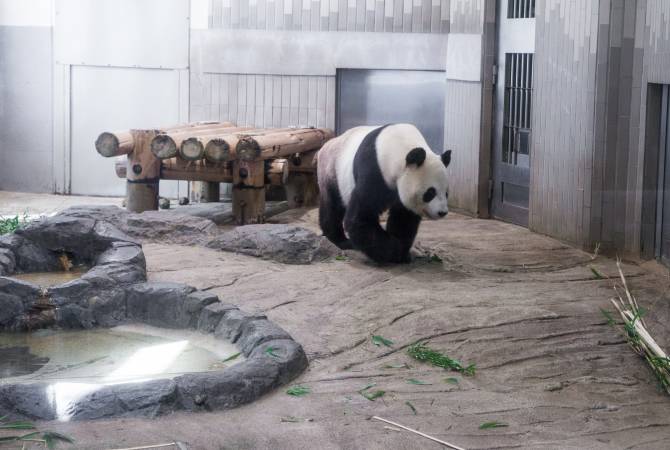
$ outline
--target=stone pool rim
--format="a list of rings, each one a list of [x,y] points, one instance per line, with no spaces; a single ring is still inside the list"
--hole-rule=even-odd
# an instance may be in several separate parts
[[[82,219],[54,216],[31,224],[19,233],[0,237],[0,250],[9,248],[16,252],[16,265],[21,271],[30,266],[37,272],[40,264],[32,255],[50,256],[49,252],[64,251],[95,261],[95,265],[79,279],[45,289],[9,276],[0,276],[0,331],[18,331],[26,328],[8,313],[24,317],[39,301],[45,301],[54,306],[55,313],[52,321],[37,321],[34,329],[53,327],[67,329],[107,328],[122,324],[139,323],[174,329],[194,329],[235,344],[246,359],[222,370],[186,374],[171,378],[101,386],[68,405],[65,418],[49,392],[50,382],[0,383],[0,416],[7,414],[11,417],[45,420],[83,420],[133,416],[154,417],[179,410],[201,411],[232,408],[250,402],[295,378],[306,369],[308,362],[303,348],[284,330],[261,314],[246,313],[234,305],[222,302],[218,296],[182,283],[146,282],[146,264],[140,243],[131,239],[107,222],[96,220],[78,223]]]

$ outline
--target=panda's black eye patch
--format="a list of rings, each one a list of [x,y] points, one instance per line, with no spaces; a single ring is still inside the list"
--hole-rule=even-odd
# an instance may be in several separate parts
[[[423,195],[423,200],[426,204],[427,203],[434,199],[437,194],[436,191],[437,190],[433,187],[428,188]]]

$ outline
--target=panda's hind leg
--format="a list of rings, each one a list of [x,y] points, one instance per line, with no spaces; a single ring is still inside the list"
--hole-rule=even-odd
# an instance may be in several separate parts
[[[420,216],[409,210],[401,204],[397,204],[392,206],[389,212],[389,217],[386,226],[386,231],[392,236],[399,240],[402,244],[403,259],[409,263],[410,258],[409,253],[416,237],[421,220]]]
[[[351,243],[345,234],[343,225],[343,221],[346,211],[337,188],[333,186],[329,186],[320,192],[319,215],[319,223],[323,233],[327,238],[341,249],[352,249],[353,247]]]

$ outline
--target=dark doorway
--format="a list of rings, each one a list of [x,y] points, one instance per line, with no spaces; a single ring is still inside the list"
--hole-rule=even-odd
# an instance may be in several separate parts
[[[363,125],[382,125],[390,123],[412,123],[422,132],[432,150],[437,153],[442,153],[444,139],[445,73],[440,71],[384,70],[350,69],[339,69],[337,73],[337,99],[336,130],[339,134],[353,127]]]
[[[645,135],[645,149],[643,199],[642,216],[642,233],[641,252],[644,257],[650,259],[655,258],[661,260],[665,265],[670,265],[670,89],[669,85],[649,84],[647,92],[647,107]]]

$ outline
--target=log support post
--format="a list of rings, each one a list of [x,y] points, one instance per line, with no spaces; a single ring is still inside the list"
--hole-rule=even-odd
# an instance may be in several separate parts
[[[132,152],[128,154],[126,173],[127,183],[127,199],[126,206],[128,211],[140,213],[144,211],[158,209],[158,201],[159,185],[161,162],[155,157],[151,151],[150,146],[152,140],[157,133],[153,130],[131,130],[134,143],[134,147]]]
[[[305,173],[293,172],[289,174],[287,183],[285,185],[285,190],[289,208],[313,207],[318,205],[318,193],[319,193],[316,174],[312,173]]]
[[[207,203],[212,202],[219,202],[220,198],[220,183],[216,182],[196,182],[196,188],[199,192],[199,201]]]
[[[232,196],[233,204],[233,214],[238,225],[264,223],[265,203],[265,164],[263,160],[255,161],[251,161],[235,160],[233,164],[233,192]]]

